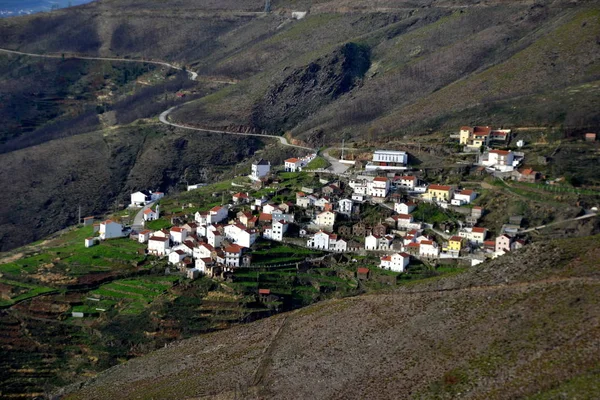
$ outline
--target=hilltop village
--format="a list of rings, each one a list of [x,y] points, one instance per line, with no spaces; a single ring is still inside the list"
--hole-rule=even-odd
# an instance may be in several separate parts
[[[300,157],[286,159],[282,165],[273,166],[268,160],[260,159],[252,163],[250,175],[246,178],[250,189],[236,192],[229,190],[227,202],[222,192],[222,203],[196,213],[181,213],[170,218],[170,226],[152,230],[152,222],[161,218],[161,201],[165,194],[158,192],[142,191],[131,194],[131,208],[140,208],[134,226],[126,227],[109,219],[94,226],[98,236],[85,239],[85,246],[90,247],[102,240],[126,236],[147,246],[147,254],[167,259],[172,268],[193,280],[202,275],[215,278],[226,278],[238,269],[253,266],[253,250],[258,239],[283,243],[324,253],[345,254],[355,263],[358,257],[378,257],[378,268],[403,274],[414,263],[436,264],[446,262],[474,265],[519,249],[527,244],[527,233],[533,229],[523,229],[523,215],[508,215],[502,229],[494,231],[479,222],[489,210],[475,204],[479,194],[471,185],[449,185],[426,182],[410,164],[411,154],[400,150],[378,149],[372,153],[372,159],[359,168],[354,161],[339,159],[336,168],[325,169],[318,161],[325,161],[315,153]],[[465,153],[476,155],[476,173],[519,182],[536,183],[542,175],[530,168],[520,168],[525,153],[518,151],[495,149],[508,142],[511,130],[464,126],[456,136]],[[359,268],[358,274],[368,276],[369,268]],[[189,191],[201,189],[201,185],[188,185]],[[523,147],[523,140],[518,140],[517,148]],[[300,176],[311,183],[302,183]]]

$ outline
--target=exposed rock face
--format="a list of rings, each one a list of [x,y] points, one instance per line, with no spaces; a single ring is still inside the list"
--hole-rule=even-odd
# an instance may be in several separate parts
[[[362,78],[370,66],[370,52],[368,48],[354,43],[348,43],[337,49],[332,53],[290,73],[282,82],[271,87],[262,99],[255,104],[252,116],[252,124],[257,127],[275,132],[291,128],[304,118],[315,112],[320,108],[348,92],[361,83]]]

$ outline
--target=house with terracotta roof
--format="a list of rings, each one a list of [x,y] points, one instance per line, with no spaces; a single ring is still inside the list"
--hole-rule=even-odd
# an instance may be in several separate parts
[[[170,239],[167,237],[163,237],[151,236],[148,240],[148,253],[157,256],[162,256],[170,254]]]
[[[466,146],[464,147],[468,150],[479,150],[483,146],[487,146],[490,141],[490,136],[492,128],[488,126],[476,126],[472,127],[466,126],[460,127],[459,136],[459,143]]]
[[[157,211],[155,211],[150,208],[144,210],[143,213],[143,217],[144,221],[151,221],[155,220],[159,218],[158,209],[158,205],[157,207]]]
[[[357,279],[362,280],[368,280],[370,276],[370,270],[367,268],[363,267],[359,267],[357,270]]]
[[[198,257],[200,258],[195,258],[195,268],[199,270],[200,272],[201,273],[205,275],[212,276],[212,271],[214,264],[214,260],[210,257]]]
[[[584,137],[586,141],[592,142],[596,141],[597,135],[596,133],[585,133]]]
[[[457,235],[456,235],[449,238],[447,246],[444,250],[450,253],[456,254],[460,253],[462,249],[464,238]]]
[[[216,229],[211,229],[207,228],[206,236],[208,244],[215,248],[220,247],[223,240],[224,239],[222,234]]]
[[[178,266],[183,260],[186,257],[186,253],[181,250],[174,250],[169,253],[168,260],[170,264]]]
[[[501,250],[507,252],[511,250],[511,247],[514,240],[513,238],[505,234],[498,236],[495,241],[495,252],[496,250],[500,251]]]
[[[239,192],[232,195],[232,201],[236,204],[248,203],[250,200],[248,193]]]
[[[421,196],[426,200],[436,202],[448,202],[451,200],[454,190],[451,186],[445,185],[432,184],[428,186],[427,192]]]
[[[389,193],[390,187],[390,182],[388,178],[384,177],[375,177],[372,181],[368,183],[368,195],[372,197],[374,200],[381,199],[385,199]]]
[[[460,206],[464,204],[469,204],[473,201],[474,201],[477,196],[477,195],[476,191],[464,189],[466,190],[459,191],[454,193],[453,198],[451,202],[452,205],[455,205]]]
[[[458,231],[458,236],[465,238],[470,242],[474,244],[482,244],[485,240],[487,233],[487,229],[483,227],[468,227],[462,229]]]
[[[152,234],[153,232],[150,230],[143,230],[138,233],[138,242],[141,243],[146,243]]]
[[[302,164],[301,160],[297,158],[289,158],[284,161],[284,168],[286,172],[296,172],[300,171]]]
[[[169,233],[170,238],[172,242],[176,244],[182,243],[185,241],[188,232],[183,228],[181,227],[172,227]]]
[[[515,179],[520,182],[522,182],[535,183],[538,179],[539,181],[540,173],[530,168],[526,168],[519,170],[515,170],[513,173],[513,179]]]
[[[417,177],[413,176],[396,176],[393,181],[395,185],[396,186],[410,190],[413,190],[417,185],[418,180]]]
[[[419,243],[419,254],[421,257],[430,258],[436,258],[439,256],[440,250],[436,242],[431,240],[421,240]]]
[[[365,237],[365,250],[389,250],[392,246],[393,240],[393,236],[388,235],[386,236],[382,236],[371,234]]]
[[[409,265],[410,259],[410,254],[403,252],[398,253],[394,253],[390,255],[386,255],[380,258],[380,268],[390,270],[396,272],[404,272],[405,268]]]
[[[516,166],[520,163],[523,158],[523,153],[519,153],[518,156],[510,150],[489,150],[482,155],[479,159],[479,165],[496,170],[502,172],[509,172],[514,170]]]
[[[236,244],[232,244],[224,248],[225,258],[225,265],[228,267],[240,267],[243,250],[243,247]]]

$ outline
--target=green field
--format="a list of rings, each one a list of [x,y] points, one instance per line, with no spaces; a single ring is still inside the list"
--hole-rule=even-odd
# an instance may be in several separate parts
[[[139,314],[151,303],[158,297],[166,293],[172,287],[174,283],[180,279],[178,276],[155,276],[132,279],[122,279],[103,285],[99,288],[90,292],[89,295],[104,300],[123,302],[120,312],[123,314]]]

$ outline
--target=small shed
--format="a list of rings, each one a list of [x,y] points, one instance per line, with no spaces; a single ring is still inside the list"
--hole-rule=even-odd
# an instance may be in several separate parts
[[[91,237],[84,239],[84,242],[86,248],[87,248],[91,247],[95,245],[95,239]]]
[[[361,267],[357,269],[357,278],[360,280],[369,280],[370,276],[370,269],[363,267]]]
[[[596,137],[597,137],[596,133],[586,133],[585,136],[585,140],[591,142],[596,141]]]
[[[83,218],[83,225],[85,226],[89,226],[93,225],[94,221],[94,217],[92,216],[87,217]]]

